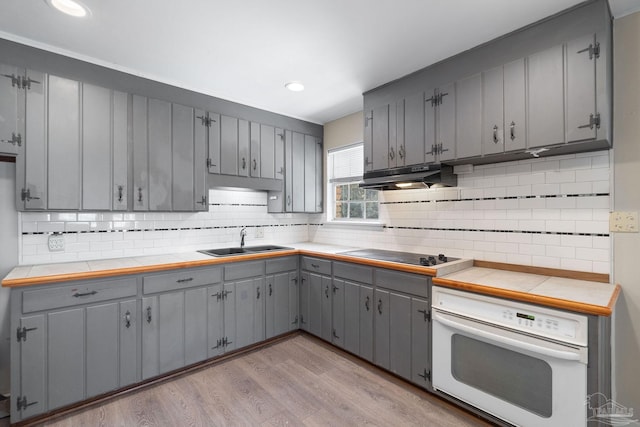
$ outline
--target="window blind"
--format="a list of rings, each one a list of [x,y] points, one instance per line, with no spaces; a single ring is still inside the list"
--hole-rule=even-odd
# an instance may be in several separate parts
[[[362,179],[363,171],[363,144],[359,143],[348,147],[332,150],[328,153],[329,161],[329,168],[328,173],[330,183],[341,182],[357,181]]]

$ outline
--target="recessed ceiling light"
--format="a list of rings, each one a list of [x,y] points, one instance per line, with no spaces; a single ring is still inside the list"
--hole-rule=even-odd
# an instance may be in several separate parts
[[[304,86],[301,82],[297,81],[293,81],[285,84],[285,87],[291,91],[298,92],[302,91],[304,90]]]
[[[71,16],[76,17],[84,17],[90,13],[89,9],[84,5],[78,1],[74,0],[45,0],[47,3],[59,11]]]

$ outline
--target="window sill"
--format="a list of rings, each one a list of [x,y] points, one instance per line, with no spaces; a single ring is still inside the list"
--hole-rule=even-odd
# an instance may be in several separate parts
[[[328,221],[324,223],[324,227],[350,228],[369,229],[373,231],[382,231],[385,225],[384,223],[375,222],[353,221]]]

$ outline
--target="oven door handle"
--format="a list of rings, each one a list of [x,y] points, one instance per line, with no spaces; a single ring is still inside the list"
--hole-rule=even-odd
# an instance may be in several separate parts
[[[433,320],[441,323],[451,328],[459,330],[477,336],[517,348],[528,350],[535,353],[552,357],[558,359],[574,361],[581,361],[581,356],[579,351],[574,352],[557,350],[510,338],[498,335],[483,329],[476,328],[451,320],[438,312],[434,311]]]

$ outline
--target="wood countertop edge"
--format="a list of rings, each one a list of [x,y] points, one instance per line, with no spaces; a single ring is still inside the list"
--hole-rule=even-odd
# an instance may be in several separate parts
[[[492,296],[507,298],[523,302],[531,303],[588,314],[609,317],[612,313],[614,305],[620,291],[620,285],[615,285],[615,288],[607,306],[603,306],[579,302],[558,298],[532,294],[525,292],[503,289],[481,284],[476,284],[443,278],[434,278],[432,284]]]
[[[390,262],[367,259],[337,254],[326,253],[300,249],[294,249],[274,252],[261,253],[246,255],[219,257],[208,259],[149,265],[72,273],[68,273],[12,279],[6,279],[2,281],[2,287],[13,288],[70,281],[103,278],[125,275],[151,273],[172,270],[199,267],[212,266],[223,264],[297,255],[306,255],[315,257],[361,264],[376,267],[432,276],[436,276],[436,270],[428,267],[406,265]]]

